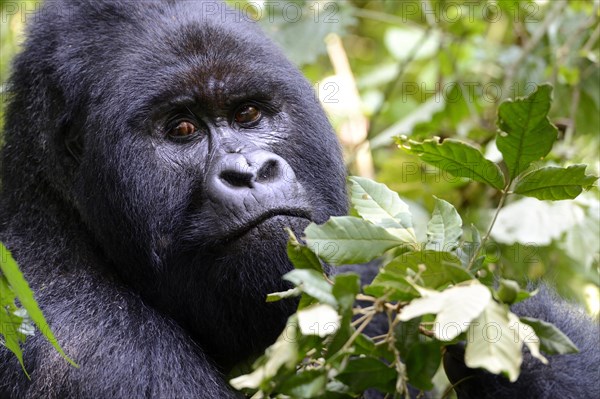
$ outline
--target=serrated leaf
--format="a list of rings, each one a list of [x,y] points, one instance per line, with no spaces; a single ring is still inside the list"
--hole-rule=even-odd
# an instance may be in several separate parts
[[[412,217],[408,205],[399,198],[398,194],[391,190],[384,184],[378,183],[366,178],[355,176],[349,177],[351,202],[353,207],[362,218],[384,228],[389,232],[397,236],[407,242],[416,243],[417,241],[412,224]]]
[[[337,308],[337,302],[332,293],[332,286],[325,279],[324,275],[314,270],[308,269],[296,269],[286,273],[283,277],[284,279],[291,282],[296,285],[298,289],[323,303],[328,304]]]
[[[416,273],[420,272],[420,279],[418,283],[427,288],[439,288],[451,284],[455,284],[475,278],[462,267],[459,259],[451,253],[426,250],[425,251],[411,252],[398,256],[384,266],[383,270],[386,274],[403,278],[408,275],[407,270],[410,269]]]
[[[505,184],[504,177],[500,168],[493,162],[485,158],[481,152],[476,148],[462,141],[451,139],[446,139],[440,143],[439,138],[419,142],[411,140],[401,143],[402,147],[408,151],[419,156],[423,161],[449,173],[457,177],[463,177],[487,184],[498,189],[503,189]]]
[[[494,374],[505,373],[511,382],[517,381],[522,360],[522,344],[520,339],[516,339],[515,332],[510,327],[510,321],[508,308],[490,300],[481,314],[470,324],[467,335],[468,341],[465,352],[465,364],[471,368],[483,368]]]
[[[545,321],[528,317],[521,317],[520,320],[533,328],[540,341],[540,349],[548,354],[563,354],[578,353],[579,351],[576,345],[562,332],[554,325]]]
[[[76,363],[67,356],[59,344],[49,326],[42,312],[34,298],[33,292],[24,278],[15,261],[6,247],[0,243],[0,270],[24,309],[26,309],[29,316],[46,339],[50,342],[60,355],[74,367],[78,367]]]
[[[516,183],[514,190],[515,193],[543,200],[555,200],[574,199],[585,189],[589,188],[599,178],[585,174],[586,165],[579,164],[570,166],[566,168],[556,167],[551,166],[539,169],[527,174]]]
[[[473,285],[455,286],[440,292],[429,290],[421,290],[425,292],[422,298],[417,298],[403,308],[398,317],[400,321],[406,321],[416,317],[428,314],[436,314],[435,322],[434,335],[439,341],[450,341],[469,328],[470,322],[481,314],[491,300],[491,294],[488,288],[474,281]]]
[[[558,131],[549,121],[547,117],[551,104],[552,87],[546,84],[538,86],[537,90],[527,97],[504,102],[499,106],[498,117],[498,126],[501,131],[497,136],[496,142],[499,150],[502,154],[512,179],[528,168],[531,163],[545,157],[551,149],[557,137]]]
[[[389,249],[402,245],[406,242],[382,228],[357,217],[331,217],[323,226],[312,223],[305,230],[305,240],[311,250],[317,254],[320,258],[333,265],[365,263],[381,255]]]
[[[428,224],[426,249],[442,252],[450,252],[457,248],[460,239],[462,235],[462,220],[455,208],[448,202],[434,196],[436,204],[431,219]]]

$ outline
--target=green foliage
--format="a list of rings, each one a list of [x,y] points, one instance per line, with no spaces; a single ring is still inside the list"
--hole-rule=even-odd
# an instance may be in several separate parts
[[[501,197],[495,215],[483,238],[473,226],[470,243],[463,239],[462,218],[448,201],[435,198],[435,208],[427,227],[427,241],[419,244],[415,238],[409,208],[395,193],[384,186],[364,178],[349,177],[351,203],[357,216],[335,217],[322,225],[310,224],[305,231],[304,245],[290,233],[289,254],[296,268],[284,277],[296,286],[292,290],[269,296],[269,301],[301,295],[298,312],[289,319],[285,334],[258,360],[252,373],[231,380],[233,387],[257,393],[257,397],[346,398],[357,397],[366,389],[373,388],[391,395],[407,394],[407,383],[424,390],[435,389],[433,380],[441,364],[443,346],[466,341],[464,362],[467,366],[505,375],[513,382],[519,377],[523,346],[542,363],[548,362],[540,350],[550,355],[577,352],[575,345],[551,323],[531,318],[518,318],[508,306],[536,294],[520,288],[516,281],[500,277],[497,289],[486,276],[492,271],[483,250],[496,219],[507,197],[516,193],[555,200],[573,198],[598,179],[585,174],[585,166],[577,165],[569,168],[545,167],[530,171],[530,164],[548,154],[556,139],[556,130],[548,122],[551,88],[544,85],[527,97],[500,104],[498,142],[506,167],[502,169],[484,157],[478,149],[456,140],[399,141],[402,150],[420,155],[422,160],[447,172],[488,184]],[[342,274],[331,279],[325,275],[318,258],[332,264],[358,263],[380,258],[383,265],[372,283],[360,292],[358,275]],[[388,329],[381,336],[369,338],[362,333],[378,314],[388,319]],[[355,300],[366,302],[366,307],[357,306]]]
[[[34,295],[11,255],[4,245],[0,243],[0,333],[1,343],[14,353],[26,373],[23,361],[23,355],[19,344],[25,341],[26,336],[34,334],[33,324],[65,359],[74,366],[78,367],[64,352],[58,343],[35,300]],[[21,304],[17,305],[16,300]]]

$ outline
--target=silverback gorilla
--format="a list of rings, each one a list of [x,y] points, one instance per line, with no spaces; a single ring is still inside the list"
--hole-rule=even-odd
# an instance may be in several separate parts
[[[45,7],[32,18],[24,50],[14,62],[2,160],[2,190],[0,212],[0,237],[20,264],[60,342],[81,367],[71,368],[38,333],[24,344],[24,359],[32,380],[27,379],[13,355],[0,348],[0,396],[15,398],[229,398],[242,396],[230,389],[223,375],[236,363],[259,353],[276,338],[296,305],[292,300],[266,304],[265,294],[287,288],[280,277],[291,267],[286,258],[284,225],[301,234],[310,220],[322,224],[328,217],[347,213],[343,162],[336,138],[309,84],[255,25],[212,1],[185,1],[47,0]],[[458,373],[449,377],[475,376],[461,385],[463,397],[519,397],[556,397],[580,397],[597,392],[597,328],[561,304],[554,313],[556,300],[541,299],[531,303],[532,312],[560,325],[582,349],[596,355],[555,357],[550,367],[526,361],[522,378],[515,385],[497,377],[462,368],[459,357],[447,359]]]

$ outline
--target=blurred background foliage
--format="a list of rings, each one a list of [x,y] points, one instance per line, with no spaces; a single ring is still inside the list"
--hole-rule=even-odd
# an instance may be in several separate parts
[[[493,1],[425,0],[403,1],[359,0],[345,1],[230,0],[229,4],[247,16],[257,20],[312,82],[341,140],[350,173],[372,177],[398,191],[411,205],[422,234],[433,205],[432,195],[448,200],[458,209],[466,224],[472,223],[484,231],[498,200],[497,193],[477,183],[450,176],[422,163],[415,157],[397,149],[392,139],[399,134],[422,140],[434,136],[460,138],[483,148],[489,160],[501,161],[494,142],[496,112],[499,101],[530,93],[537,83],[550,82],[555,86],[551,120],[560,130],[560,142],[546,162],[587,163],[591,174],[599,175],[600,115],[600,4],[599,0]],[[597,187],[576,200],[547,203],[528,198],[514,198],[501,213],[492,235],[494,242],[486,248],[491,271],[522,282],[543,279],[555,284],[563,296],[586,304],[589,312],[597,314],[599,310],[600,210],[599,193]],[[0,116],[9,92],[7,84],[11,58],[18,50],[24,27],[42,2],[0,0]]]

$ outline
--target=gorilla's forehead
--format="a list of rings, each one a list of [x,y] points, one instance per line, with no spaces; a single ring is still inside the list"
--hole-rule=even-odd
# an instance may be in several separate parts
[[[299,82],[299,73],[255,24],[241,17],[218,2],[178,1],[127,1],[129,14],[107,21],[101,17],[86,16],[100,28],[90,47],[102,48],[111,47],[112,51],[101,62],[106,64],[93,67],[104,71],[106,87],[116,86],[129,88],[118,92],[125,96],[120,100],[131,103],[133,97],[137,97],[135,101],[140,104],[159,98],[163,99],[185,95],[216,107],[225,106],[245,97],[258,97],[270,99],[275,92],[283,100],[299,96],[298,90],[306,90],[288,82]],[[143,12],[139,7],[150,6],[154,12]],[[100,88],[99,93],[115,91]],[[118,99],[113,98],[106,98],[112,102]]]

